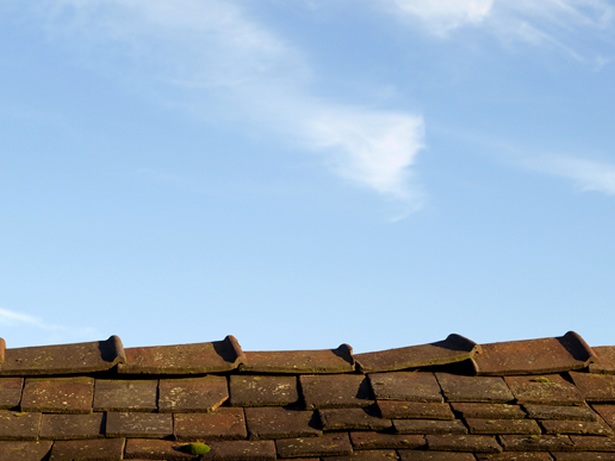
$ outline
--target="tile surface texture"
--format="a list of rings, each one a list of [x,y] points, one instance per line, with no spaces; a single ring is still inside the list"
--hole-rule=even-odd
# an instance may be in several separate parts
[[[25,348],[6,348],[0,366],[0,461],[214,460],[219,461],[389,461],[393,460],[502,461],[615,460],[615,345],[591,349],[577,333],[570,332],[558,337],[480,345],[454,334],[439,342],[355,355],[346,343],[334,349],[306,351],[243,351],[235,337],[195,344],[124,349],[119,337],[86,343]],[[205,443],[211,450],[203,455],[189,454],[190,447]]]

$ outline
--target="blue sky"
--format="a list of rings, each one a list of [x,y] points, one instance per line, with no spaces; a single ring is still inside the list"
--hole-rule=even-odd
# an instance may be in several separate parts
[[[87,341],[119,335],[126,346],[202,342],[235,335],[245,350],[316,349],[347,343],[360,352],[438,341],[454,331],[482,343],[560,335],[575,329],[592,345],[614,344],[611,325],[615,319],[615,154],[615,4],[600,0],[295,0],[225,1],[210,0],[0,0],[0,332],[9,347]]]

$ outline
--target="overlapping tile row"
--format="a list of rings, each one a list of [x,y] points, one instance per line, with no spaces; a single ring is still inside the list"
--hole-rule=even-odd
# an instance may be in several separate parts
[[[243,352],[234,338],[195,345],[124,349],[116,336],[97,343],[5,350],[0,382],[0,461],[135,460],[171,460],[208,459],[224,461],[309,460],[351,461],[430,460],[472,461],[489,460],[615,460],[615,373],[615,357],[610,348],[589,348],[578,334],[568,333],[564,337],[478,345],[456,334],[437,343],[366,354],[353,354],[350,345],[323,351],[271,352]],[[178,451],[182,443],[205,442],[212,450],[200,457]]]

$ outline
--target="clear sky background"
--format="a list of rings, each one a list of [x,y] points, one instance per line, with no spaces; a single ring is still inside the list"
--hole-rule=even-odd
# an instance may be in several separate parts
[[[127,346],[204,342],[235,335],[245,350],[316,349],[347,343],[360,352],[433,342],[455,331],[480,343],[561,335],[575,329],[593,346],[615,343],[615,3],[597,0],[0,0],[0,334],[10,347],[98,340],[117,333]]]

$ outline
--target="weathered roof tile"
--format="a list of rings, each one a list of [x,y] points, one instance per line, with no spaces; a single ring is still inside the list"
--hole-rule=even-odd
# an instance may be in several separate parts
[[[480,402],[503,403],[512,401],[514,397],[507,385],[501,377],[479,376],[465,376],[446,373],[435,373],[436,377],[440,385],[447,400],[451,402]]]
[[[474,455],[470,453],[455,453],[443,451],[444,452],[432,451],[421,451],[399,450],[400,460],[403,461],[475,461]]]
[[[540,435],[542,431],[538,424],[535,420],[527,419],[494,419],[472,418],[466,418],[465,422],[468,426],[471,434],[490,434],[494,435],[505,434],[515,434]]]
[[[518,403],[537,404],[572,405],[579,404],[583,404],[584,400],[576,387],[563,379],[560,375],[546,375],[542,376],[508,376],[504,378],[512,391]]]
[[[90,413],[92,410],[92,402],[94,387],[94,379],[87,377],[73,377],[69,378],[26,378],[21,404],[22,411],[34,411],[64,413]]]
[[[506,451],[521,451],[525,452],[538,451],[572,451],[574,447],[573,443],[568,436],[545,435],[537,436],[515,435],[502,435],[498,438]]]
[[[18,407],[20,403],[23,384],[24,379],[20,377],[13,377],[11,378],[0,378],[0,409],[10,409]]]
[[[554,420],[544,420],[540,422],[547,434],[578,434],[595,435],[612,436],[613,432],[610,427],[603,422],[586,421]]]
[[[611,375],[570,372],[570,375],[573,381],[585,399],[590,402],[615,402],[615,376]]]
[[[176,379],[160,379],[158,394],[158,406],[160,412],[209,412],[216,409],[229,398],[227,379],[221,376],[205,376],[207,377]]]
[[[409,420],[393,420],[393,424],[397,432],[401,434],[467,434],[468,430],[461,420],[452,420],[454,421],[442,420],[416,419]]]
[[[51,449],[53,441],[0,441],[0,461],[40,461],[44,459]]]
[[[318,419],[314,411],[292,410],[279,407],[255,407],[251,408],[245,408],[245,415],[250,438],[255,439],[294,438],[300,437],[317,436],[323,434],[318,423]]]
[[[465,418],[476,418],[499,419],[521,419],[526,417],[526,414],[519,405],[503,404],[479,403],[456,402],[451,404],[453,410]]]
[[[351,454],[343,456],[332,456],[327,458],[328,461],[393,461],[398,459],[397,453],[393,450],[364,450],[362,451],[356,451]]]
[[[429,403],[401,401],[377,400],[377,404],[383,418],[400,419],[421,419],[425,418],[430,419],[453,420],[455,417],[449,405],[444,403]]]
[[[231,398],[230,403],[234,406],[265,406],[286,405],[295,403],[299,400],[299,396],[297,386],[297,378],[293,376],[240,375],[232,375],[230,378],[230,392]]]
[[[524,407],[530,418],[542,420],[563,420],[586,421],[597,421],[599,416],[586,405],[579,406],[561,405],[534,405],[526,404]]]
[[[391,428],[392,424],[390,420],[381,418],[377,412],[370,408],[346,408],[342,409],[338,409],[318,410],[322,423],[323,430],[327,431],[348,430],[385,430]]]
[[[124,437],[141,438],[163,438],[173,435],[173,419],[171,414],[148,413],[136,412],[108,412],[106,416],[106,436],[114,438]]]
[[[51,452],[50,461],[120,461],[123,457],[125,439],[119,438],[117,439],[74,440],[64,441],[55,441]]]
[[[424,435],[416,435],[396,434],[384,433],[372,431],[350,432],[351,441],[353,446],[356,450],[371,449],[384,449],[388,448],[403,449],[414,449],[426,446],[426,441]]]
[[[35,440],[38,438],[41,416],[41,412],[23,413],[19,413],[7,411],[0,411],[0,440]]]
[[[502,447],[498,443],[495,437],[480,435],[436,434],[438,435],[427,435],[426,437],[429,450],[444,451],[468,452],[489,453],[497,453],[502,451]]]
[[[318,456],[337,456],[348,455],[352,453],[352,446],[347,432],[333,433],[325,434],[319,437],[311,437],[276,440],[277,453],[280,458],[290,458]]]
[[[372,390],[366,377],[362,375],[354,374],[342,374],[340,375],[304,375],[300,376],[300,382],[306,406],[311,409],[318,408],[328,408],[359,407],[372,405],[374,401]]]
[[[105,413],[92,413],[90,414],[43,414],[41,422],[40,435],[41,439],[67,440],[74,439],[90,439],[103,438],[105,435]]]
[[[396,372],[394,373],[380,373],[368,375],[372,387],[377,400],[401,400],[421,402],[444,402],[440,387],[433,373],[429,372]]]
[[[157,400],[158,380],[127,380],[97,379],[95,383],[93,407],[94,405],[94,411],[157,411]]]
[[[174,415],[174,425],[175,435],[178,440],[214,440],[237,439],[247,438],[247,431],[243,409],[237,408],[220,407],[215,411],[211,413],[179,413]]]

